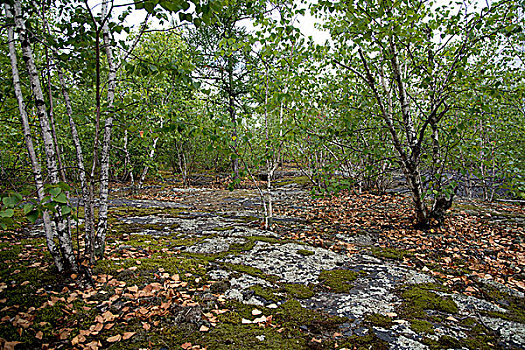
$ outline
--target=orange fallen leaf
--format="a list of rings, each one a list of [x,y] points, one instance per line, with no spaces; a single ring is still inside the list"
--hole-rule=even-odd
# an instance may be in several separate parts
[[[43,337],[43,333],[42,331],[38,331],[35,336],[37,339],[41,340]]]
[[[86,339],[82,334],[80,334],[76,336],[71,340],[72,345],[75,346],[79,344],[79,343],[83,343]]]
[[[103,328],[104,325],[101,323],[97,323],[94,328],[95,333],[96,332],[100,332]]]
[[[122,339],[125,340],[130,339],[132,337],[137,333],[135,332],[125,332],[124,334],[123,332]]]
[[[181,348],[186,350],[188,349],[191,349],[192,345],[192,344],[188,342],[183,344],[182,343]]]
[[[107,337],[107,341],[112,343],[120,341],[122,338],[123,337],[119,334],[117,334],[117,335],[109,337],[108,339]]]
[[[6,350],[14,350],[16,346],[17,345],[22,343],[17,341],[13,341],[11,342],[5,342],[3,346],[3,349]]]

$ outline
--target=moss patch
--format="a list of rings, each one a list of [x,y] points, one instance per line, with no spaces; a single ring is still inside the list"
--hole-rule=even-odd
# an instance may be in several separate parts
[[[315,254],[315,252],[309,250],[303,249],[302,249],[297,251],[297,254],[299,254],[303,256],[310,256]]]
[[[432,323],[429,322],[424,320],[419,320],[415,319],[415,320],[410,321],[410,328],[415,332],[421,334],[421,333],[434,334],[434,329]]]
[[[341,343],[341,348],[346,348],[360,350],[385,350],[389,349],[388,343],[387,343],[376,336],[372,329],[369,329],[369,333],[364,336],[356,336],[358,335],[351,336],[345,339],[342,345]]]
[[[389,328],[393,326],[392,318],[387,316],[375,313],[376,314],[370,314],[365,317],[365,321],[373,326],[376,326],[385,328]]]
[[[306,342],[304,338],[290,336],[289,334],[276,332],[278,330],[271,328],[262,328],[255,325],[246,325],[220,324],[198,340],[198,343],[205,346],[211,350],[217,350],[258,349],[262,350],[271,349],[275,350],[288,349],[293,350],[306,349]]]
[[[359,275],[359,273],[349,270],[340,269],[342,270],[323,270],[319,275],[318,279],[333,292],[340,293],[346,293],[350,291],[353,287],[353,285],[349,283],[356,280]]]
[[[413,254],[412,253],[407,251],[394,248],[385,248],[373,247],[372,246],[371,251],[373,255],[379,258],[384,258],[402,261],[404,257],[412,256]]]
[[[272,275],[264,273],[263,271],[257,268],[251,267],[246,265],[238,264],[225,264],[225,266],[232,270],[242,273],[243,273],[256,277],[258,277],[271,282],[274,283],[278,280],[279,280],[279,276]]]
[[[282,284],[284,289],[288,295],[294,298],[303,299],[311,298],[314,294],[314,291],[308,286],[301,284],[291,283]]]
[[[286,326],[293,327],[306,326],[308,330],[314,333],[320,333],[324,330],[332,330],[337,328],[341,324],[348,321],[348,319],[344,317],[331,316],[325,313],[309,309],[303,308],[297,300],[292,299],[282,304],[276,311],[274,315],[276,320]]]
[[[507,320],[525,324],[525,299],[512,296],[500,290],[493,286],[488,285],[484,285],[481,289],[483,294],[486,299],[500,305],[504,308],[507,309],[507,313],[495,312],[491,311],[489,312],[485,312],[488,316],[500,318]]]
[[[402,292],[401,296],[408,302],[407,308],[412,310],[412,312],[421,315],[421,311],[430,309],[448,313],[458,313],[458,308],[455,302],[449,297],[442,297],[428,289],[426,285],[414,285]]]
[[[278,302],[284,299],[284,296],[280,293],[271,288],[266,288],[259,285],[255,285],[249,288],[249,289],[253,291],[255,295],[263,298],[268,301]]]

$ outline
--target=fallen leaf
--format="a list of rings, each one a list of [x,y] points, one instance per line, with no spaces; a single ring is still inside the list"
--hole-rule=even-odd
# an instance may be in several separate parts
[[[35,336],[37,339],[41,340],[43,337],[43,333],[42,331],[38,331]]]
[[[107,337],[107,341],[112,343],[120,341],[122,338],[123,337],[119,334],[117,334],[117,335],[109,337],[108,339]]]
[[[124,334],[123,332],[122,339],[125,340],[130,339],[132,337],[137,333],[135,332],[125,332]]]
[[[202,325],[199,330],[201,332],[207,332],[209,329],[210,328],[204,325]]]
[[[182,343],[181,348],[186,350],[188,349],[191,349],[192,348],[192,344],[188,342],[183,344]]]
[[[79,345],[77,344],[81,343],[85,342],[86,338],[81,334],[80,334],[76,336],[71,340],[72,345]]]
[[[17,345],[22,343],[17,341],[13,341],[11,342],[5,342],[3,346],[3,350],[14,350],[16,346]]]

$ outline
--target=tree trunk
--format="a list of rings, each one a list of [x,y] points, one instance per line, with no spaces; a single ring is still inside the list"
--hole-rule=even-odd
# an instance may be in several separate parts
[[[104,133],[100,164],[100,191],[99,214],[97,229],[97,233],[95,239],[95,257],[102,258],[104,253],[107,230],[108,199],[109,189],[109,168],[111,137],[111,133],[113,122],[113,104],[115,95],[116,77],[116,72],[111,49],[109,30],[106,19],[107,13],[108,1],[105,0],[102,5],[102,12],[101,17],[104,22],[102,30],[103,34],[103,38],[109,71],[108,78],[108,90],[107,94],[108,112],[105,122],[104,129]]]
[[[134,189],[135,184],[134,177],[133,169],[128,148],[129,136],[128,130],[126,129],[125,128],[124,135],[124,150],[125,156],[124,163],[125,175],[125,179],[123,180],[127,180],[129,176],[130,180],[132,189]],[[128,168],[130,168],[129,172]]]
[[[233,143],[233,147],[237,153],[238,140],[237,129],[237,122],[235,110],[235,99],[233,89],[233,64],[230,57],[228,60],[228,99],[229,97],[228,106],[228,110],[230,115],[230,119],[233,125],[232,137]],[[239,161],[236,155],[232,160],[232,169],[234,176],[233,180],[235,181],[239,180]]]
[[[55,147],[50,126],[45,104],[44,96],[42,91],[38,73],[35,62],[33,57],[33,53],[22,16],[22,11],[20,1],[14,1],[15,17],[15,23],[21,44],[23,60],[25,61],[29,76],[31,88],[35,99],[35,104],[40,123],[41,133],[44,145],[48,175],[51,183],[55,185],[59,183],[59,177],[56,158]],[[59,208],[57,208],[57,213],[54,213],[53,217],[56,227],[59,243],[59,248],[64,259],[64,270],[77,271],[77,266],[72,243],[70,227],[62,215]]]
[[[143,170],[140,178],[138,187],[139,189],[142,188],[143,183],[148,172],[150,166],[146,165]],[[149,158],[152,160],[154,156],[157,144],[159,138],[158,136],[154,138],[152,147],[149,154]],[[161,122],[160,127],[161,129],[163,126],[163,121],[161,118]]]
[[[45,196],[42,175],[42,170],[36,154],[32,138],[29,120],[26,112],[26,108],[23,97],[17,62],[16,50],[14,40],[14,32],[12,26],[8,26],[8,42],[14,90],[19,109],[23,130],[24,137],[32,167],[33,173],[33,177],[35,182],[38,200],[42,202]],[[43,223],[47,246],[50,252],[58,271],[60,272],[64,271],[65,265],[62,257],[54,241],[54,237],[55,233],[53,229],[49,213],[46,209],[43,213]],[[5,4],[7,18],[14,18],[10,6]]]

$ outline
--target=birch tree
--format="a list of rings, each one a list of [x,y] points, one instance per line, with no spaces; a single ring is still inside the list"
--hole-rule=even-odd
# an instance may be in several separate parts
[[[14,1],[12,7],[6,4],[5,9],[8,18],[14,18],[14,27],[17,31],[22,53],[22,57],[25,63],[28,74],[40,125],[40,131],[43,141],[49,183],[56,186],[51,194],[57,202],[66,202],[65,195],[59,189],[59,170],[57,166],[57,157],[55,145],[45,104],[45,99],[41,88],[41,84],[27,30],[25,25],[20,1]],[[77,271],[78,267],[75,257],[72,243],[70,225],[60,207],[54,207],[51,213],[45,207],[43,211],[44,227],[47,244],[59,272],[68,271]],[[38,199],[41,203],[46,200],[44,189],[44,183],[41,166],[37,157],[32,139],[31,128],[27,114],[21,87],[13,29],[10,25],[8,31],[9,51],[15,95],[18,103],[26,143],[33,170]],[[54,241],[56,235],[58,239],[58,248]],[[51,215],[54,225],[52,225],[50,217]]]
[[[480,44],[497,30],[493,28],[487,31],[481,29],[487,23],[504,23],[513,12],[513,4],[500,2],[476,11],[455,10],[447,5],[440,6],[431,2],[415,0],[405,1],[371,1],[343,1],[345,2],[320,1],[317,10],[324,9],[334,44],[333,63],[336,68],[346,70],[360,81],[361,86],[369,91],[376,104],[375,114],[379,115],[388,131],[400,165],[409,188],[414,206],[416,225],[427,226],[433,222],[442,222],[445,212],[451,205],[454,194],[454,185],[444,186],[444,172],[447,156],[441,141],[444,131],[442,122],[456,107],[453,96],[461,89],[462,81],[469,78],[467,72],[468,60],[478,52]],[[422,161],[424,157],[431,159],[431,166],[422,170]]]

